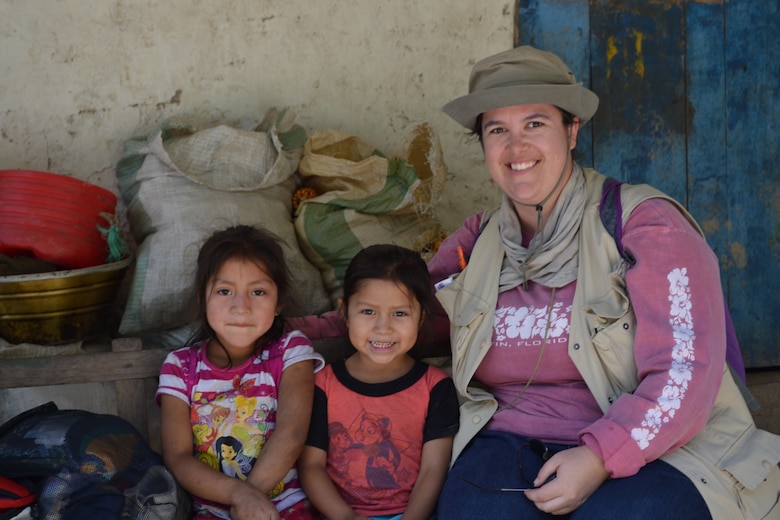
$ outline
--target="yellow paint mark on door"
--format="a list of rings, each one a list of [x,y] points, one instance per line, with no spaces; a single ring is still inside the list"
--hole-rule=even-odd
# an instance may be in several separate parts
[[[622,72],[625,77],[632,73],[643,79],[645,74],[645,67],[643,51],[643,42],[645,38],[643,32],[631,29],[629,38],[633,41],[633,50],[630,45],[622,49],[622,52],[619,50],[616,37],[611,36],[607,39],[606,48],[607,78],[611,77],[611,67],[613,59],[619,54],[623,55],[625,63],[633,63],[633,68],[625,67]],[[633,51],[633,56],[628,54]]]

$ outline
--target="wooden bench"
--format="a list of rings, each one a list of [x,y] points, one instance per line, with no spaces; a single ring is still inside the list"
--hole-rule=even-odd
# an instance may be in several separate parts
[[[157,386],[159,371],[167,352],[163,350],[144,350],[140,338],[112,339],[109,349],[81,354],[0,360],[0,390],[8,390],[2,401],[3,420],[49,400],[54,401],[61,408],[76,408],[98,413],[111,413],[126,419],[148,440],[153,449],[159,452],[159,410],[153,399]],[[10,392],[16,389],[26,389],[27,391]],[[35,393],[29,390],[36,386]]]
[[[160,452],[160,411],[154,400],[160,368],[168,352],[164,349],[145,349],[139,338],[121,338],[83,348],[84,353],[75,354],[0,360],[0,424],[19,413],[50,400],[55,402],[60,409],[75,408],[97,413],[110,413],[126,419],[146,438],[153,449]],[[314,347],[329,362],[342,358],[352,352],[352,347],[343,338],[314,340]],[[437,344],[415,353],[420,357],[449,356],[449,345]]]

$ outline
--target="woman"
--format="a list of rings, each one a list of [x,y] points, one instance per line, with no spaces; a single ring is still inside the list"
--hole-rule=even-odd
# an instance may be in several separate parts
[[[559,57],[525,45],[478,61],[471,72],[469,94],[451,101],[443,111],[480,138],[490,179],[504,192],[499,210],[472,216],[446,240],[428,266],[434,282],[441,280],[437,295],[450,318],[454,380],[461,398],[461,426],[455,440],[452,466],[439,501],[439,517],[443,520],[462,518],[551,518],[692,519],[779,518],[780,437],[758,430],[725,364],[726,333],[718,262],[692,218],[680,205],[647,185],[621,187],[624,226],[621,245],[638,260],[632,265],[622,260],[615,243],[598,218],[604,176],[580,167],[571,160],[579,130],[597,112],[598,97],[580,84]],[[469,260],[461,273],[459,256]]]

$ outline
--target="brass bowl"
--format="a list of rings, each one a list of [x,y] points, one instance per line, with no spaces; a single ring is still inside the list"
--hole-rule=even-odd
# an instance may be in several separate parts
[[[104,332],[111,309],[115,302],[119,287],[132,258],[94,267],[44,273],[4,276],[0,276],[0,336],[13,344],[28,343],[47,345],[65,343],[92,338]]]

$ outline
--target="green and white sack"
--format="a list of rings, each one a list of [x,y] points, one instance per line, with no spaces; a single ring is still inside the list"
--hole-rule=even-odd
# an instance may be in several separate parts
[[[297,210],[294,222],[301,250],[320,271],[333,304],[342,296],[343,277],[347,266],[356,253],[366,246],[381,243],[392,243],[418,251],[428,261],[444,235],[434,210],[443,189],[446,172],[437,135],[427,123],[420,123],[411,130],[407,147],[402,156],[388,158],[359,137],[332,130],[317,133],[307,140],[299,167],[305,186],[314,190],[317,196],[303,200]]]

